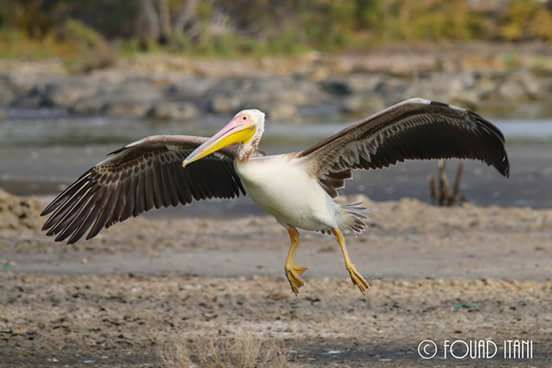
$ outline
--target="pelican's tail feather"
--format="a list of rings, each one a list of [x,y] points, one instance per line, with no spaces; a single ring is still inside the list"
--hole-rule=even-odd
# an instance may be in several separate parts
[[[368,214],[369,210],[363,206],[361,202],[357,202],[353,203],[347,204],[342,204],[340,209],[341,211],[338,221],[339,221],[339,228],[349,230],[356,234],[361,234],[366,230],[368,219]]]

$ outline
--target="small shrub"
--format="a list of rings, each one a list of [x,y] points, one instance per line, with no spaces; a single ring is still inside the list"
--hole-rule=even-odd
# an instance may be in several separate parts
[[[66,65],[71,72],[88,72],[97,69],[105,68],[111,66],[115,63],[115,54],[109,43],[104,39],[102,35],[83,23],[75,20],[68,20],[63,28],[58,33],[58,38],[67,43],[73,45],[76,52],[65,59]]]

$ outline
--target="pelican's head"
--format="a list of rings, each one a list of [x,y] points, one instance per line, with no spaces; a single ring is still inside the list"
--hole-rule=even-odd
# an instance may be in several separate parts
[[[265,115],[262,111],[255,109],[247,109],[239,112],[217,133],[199,146],[186,157],[182,164],[184,167],[193,162],[201,159],[213,153],[231,145],[239,144],[249,150],[255,148],[262,135],[264,128]]]

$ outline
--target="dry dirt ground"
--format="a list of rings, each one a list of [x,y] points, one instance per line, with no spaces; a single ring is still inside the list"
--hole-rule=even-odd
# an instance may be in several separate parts
[[[284,344],[290,367],[323,367],[507,366],[546,367],[552,359],[552,210],[466,206],[455,208],[438,208],[413,200],[367,204],[372,208],[370,231],[359,237],[349,236],[349,250],[357,267],[372,283],[366,296],[362,296],[347,279],[340,254],[332,237],[305,232],[297,261],[310,269],[304,274],[306,283],[297,297],[292,294],[282,272],[288,242],[286,232],[269,217],[148,219],[140,218],[113,227],[97,238],[72,247],[55,243],[39,232],[40,221],[37,217],[38,202],[0,194],[0,367],[159,367],[159,349],[173,341],[196,341],[210,337],[230,337],[245,333]],[[416,351],[420,340],[434,339],[440,348],[444,339],[491,339],[500,346],[507,339],[532,339],[535,353],[532,360],[464,360],[444,359],[422,360]]]

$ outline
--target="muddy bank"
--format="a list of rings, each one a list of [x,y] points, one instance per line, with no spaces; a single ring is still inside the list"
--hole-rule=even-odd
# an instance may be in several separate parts
[[[39,215],[42,209],[42,205],[37,199],[16,196],[4,191],[0,187],[0,230],[10,230],[19,231],[23,229],[26,230],[36,230],[40,228],[42,223]]]
[[[296,298],[282,288],[281,281],[268,278],[214,278],[118,276],[84,276],[10,275],[2,274],[0,289],[0,356],[4,367],[89,366],[117,366],[136,367],[159,366],[158,349],[169,341],[192,341],[210,336],[234,336],[245,331],[261,338],[279,341],[286,345],[292,367],[342,366],[367,367],[379,366],[408,367],[423,363],[416,353],[418,343],[427,337],[436,340],[468,338],[490,338],[496,341],[513,338],[532,339],[536,346],[531,366],[542,366],[552,358],[549,315],[542,309],[552,302],[550,282],[527,282],[480,280],[392,280],[374,281],[367,297],[361,297],[346,281],[326,280],[312,280],[310,289]],[[439,361],[443,366],[454,366],[457,362]],[[497,360],[496,367],[506,363]]]
[[[28,221],[0,228],[3,241],[0,245],[0,251],[17,253],[89,251],[100,254],[127,253],[133,251],[158,253],[167,250],[189,249],[206,250],[237,250],[250,248],[261,249],[279,248],[287,243],[285,230],[271,217],[266,215],[250,216],[186,217],[186,207],[177,207],[169,218],[161,216],[153,217],[149,215],[162,214],[163,210],[148,212],[146,216],[130,219],[103,231],[93,239],[70,246],[54,242],[39,230],[45,219],[39,216],[40,210],[47,202],[46,197],[40,200],[4,194],[13,203],[33,203],[27,214]],[[456,239],[464,239],[464,243],[473,236],[474,244],[482,237],[494,237],[508,244],[508,237],[523,237],[544,242],[543,246],[547,245],[547,235],[552,233],[552,210],[517,207],[479,206],[468,203],[457,207],[439,207],[413,199],[380,202],[372,201],[361,194],[339,199],[343,201],[361,201],[369,210],[369,227],[365,234],[358,237],[350,236],[350,241],[357,244],[387,241],[394,241],[400,238],[426,246],[438,241],[451,243]],[[331,243],[332,237],[305,231],[302,236],[305,242]],[[7,218],[18,215],[20,209],[16,206],[6,208],[0,213]],[[519,247],[526,247],[529,243],[521,243]],[[181,215],[174,213],[178,208]]]
[[[118,66],[84,75],[70,75],[56,62],[30,63],[5,61],[0,76],[0,105],[8,116],[28,110],[48,108],[60,114],[97,115],[164,120],[191,121],[204,114],[227,115],[245,107],[257,107],[269,113],[272,120],[291,122],[363,115],[376,111],[401,99],[416,96],[439,99],[469,107],[493,116],[534,118],[551,116],[552,112],[548,103],[552,93],[552,55],[547,47],[536,45],[473,45],[447,46],[429,48],[425,47],[377,49],[368,55],[328,56],[313,54],[287,59],[231,60],[193,60],[175,57],[149,56],[120,61]]]
[[[160,275],[170,273],[208,277],[230,277],[255,276],[280,277],[288,245],[286,231],[270,216],[223,217],[153,218],[139,217],[114,226],[92,240],[80,242],[72,246],[54,242],[39,231],[39,227],[20,226],[0,230],[0,257],[10,270],[23,273],[71,274],[127,274]],[[468,204],[453,208],[439,208],[416,200],[406,199],[395,202],[372,202],[361,196],[349,200],[363,200],[370,211],[370,225],[368,231],[360,237],[348,236],[350,251],[369,278],[407,277],[502,278],[525,280],[547,280],[552,276],[548,271],[552,266],[552,210],[523,208],[483,207]],[[346,276],[335,240],[331,237],[316,233],[302,232],[298,260],[310,269],[305,277],[342,277]],[[33,223],[41,224],[44,220],[35,211]]]
[[[34,226],[23,224],[0,228],[0,361],[2,367],[92,366],[97,367],[160,367],[159,349],[167,343],[200,341],[209,337],[233,337],[245,331],[259,338],[284,344],[291,367],[409,367],[423,364],[416,352],[420,340],[490,338],[499,343],[507,339],[529,339],[535,341],[534,358],[529,362],[495,360],[482,362],[487,366],[546,366],[552,357],[552,318],[548,307],[552,302],[552,209],[465,206],[441,209],[415,200],[369,202],[366,198],[362,198],[371,209],[371,225],[367,233],[359,237],[347,236],[352,260],[372,285],[364,297],[350,283],[334,239],[315,233],[303,232],[296,262],[309,268],[304,275],[306,283],[297,297],[293,295],[281,271],[289,243],[284,229],[267,216],[135,219],[116,225],[97,238],[71,247],[51,241]],[[439,366],[457,366],[458,361],[440,359]],[[39,222],[36,211],[30,211],[30,217]],[[476,367],[481,361],[463,363]]]

